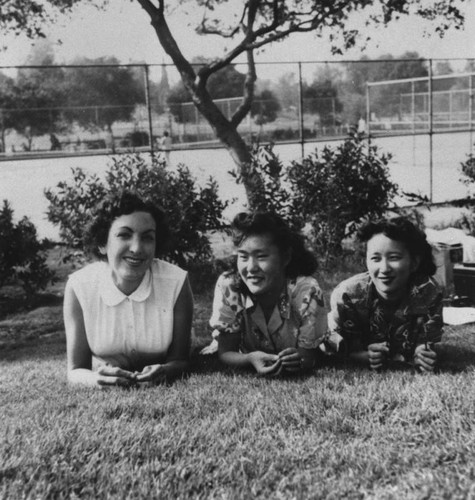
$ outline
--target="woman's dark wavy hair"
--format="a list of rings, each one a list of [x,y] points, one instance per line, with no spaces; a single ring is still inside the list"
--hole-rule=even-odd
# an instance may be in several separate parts
[[[282,218],[276,214],[271,212],[256,212],[252,213],[242,212],[236,215],[231,225],[233,242],[237,248],[248,236],[263,235],[270,235],[274,244],[278,247],[282,255],[290,254],[290,261],[286,269],[286,276],[289,278],[295,278],[298,276],[308,276],[314,273],[318,266],[317,260],[313,253],[308,250],[305,246],[303,236],[289,228]]]
[[[411,257],[420,259],[419,266],[415,273],[419,275],[428,276],[434,275],[437,269],[434,260],[431,247],[427,240],[425,233],[406,218],[401,216],[389,219],[382,219],[366,223],[359,231],[358,239],[366,244],[374,235],[383,234],[389,238],[403,243],[407,249]]]
[[[114,220],[123,215],[127,215],[137,212],[145,212],[150,214],[154,219],[156,226],[156,243],[155,256],[157,257],[163,254],[167,249],[170,238],[170,232],[165,213],[162,209],[151,202],[143,200],[133,192],[125,191],[121,193],[110,195],[102,201],[97,210],[94,219],[87,229],[84,238],[84,247],[89,253],[102,260],[106,260],[106,257],[100,252],[99,248],[106,246],[110,229]]]

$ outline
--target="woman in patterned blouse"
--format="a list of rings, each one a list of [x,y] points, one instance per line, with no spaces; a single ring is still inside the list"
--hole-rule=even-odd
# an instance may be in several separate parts
[[[216,283],[212,317],[210,323],[213,329],[213,336],[218,338],[218,351],[220,360],[231,367],[253,367],[260,375],[277,374],[283,372],[297,373],[314,368],[316,351],[326,333],[326,314],[321,290],[313,275],[317,266],[315,257],[304,247],[303,238],[290,230],[280,217],[271,213],[258,212],[253,214],[241,213],[236,216],[232,224],[233,238],[237,253],[236,270],[222,274]]]
[[[390,361],[412,363],[421,371],[429,372],[434,370],[437,355],[431,346],[442,338],[442,293],[437,283],[432,277],[436,271],[431,248],[424,233],[403,216],[392,219],[370,222],[363,227],[358,238],[366,244],[366,263],[368,271],[350,278],[339,284],[332,294],[329,327],[333,343],[343,340],[339,351],[346,351],[350,359],[368,364],[371,369],[381,369]]]

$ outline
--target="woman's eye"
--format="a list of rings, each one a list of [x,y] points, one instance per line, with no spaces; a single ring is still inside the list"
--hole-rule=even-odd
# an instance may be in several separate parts
[[[257,256],[259,257],[257,258],[261,259],[265,259],[269,256],[266,254],[261,254]]]
[[[129,233],[123,232],[121,232],[117,234],[117,237],[123,239],[125,239],[129,237]]]

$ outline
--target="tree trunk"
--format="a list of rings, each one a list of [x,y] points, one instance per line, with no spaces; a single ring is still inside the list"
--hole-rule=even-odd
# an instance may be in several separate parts
[[[151,18],[151,23],[155,30],[160,44],[172,59],[181,76],[183,84],[188,91],[196,108],[202,114],[214,131],[217,137],[230,153],[242,178],[249,204],[251,209],[256,206],[256,192],[262,185],[262,180],[253,167],[249,146],[245,142],[237,130],[239,123],[246,113],[242,113],[242,117],[235,122],[227,119],[215,104],[206,88],[206,81],[209,76],[197,75],[192,66],[183,55],[170,31],[164,16],[164,0],[158,2],[158,8],[145,0],[138,0],[142,7],[147,11]],[[249,87],[250,97],[252,98],[255,75],[254,69],[252,65],[250,77],[247,83]],[[250,110],[250,98],[245,109]],[[252,52],[250,56],[253,65]]]
[[[195,91],[192,95],[195,105],[208,122],[213,129],[217,137],[229,152],[233,160],[242,179],[249,205],[251,209],[256,207],[257,192],[262,188],[262,179],[253,166],[250,148],[237,130],[237,126],[226,119],[219,109],[214,103],[207,92],[201,93]]]

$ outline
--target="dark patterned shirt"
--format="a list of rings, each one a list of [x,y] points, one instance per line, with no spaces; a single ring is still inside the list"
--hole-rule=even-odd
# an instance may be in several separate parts
[[[258,350],[270,353],[277,353],[288,347],[299,347],[309,349],[316,349],[323,340],[327,332],[327,315],[324,305],[322,292],[315,278],[310,276],[303,276],[292,280],[288,280],[267,323],[263,311],[253,296],[243,292],[238,275],[233,273],[224,273],[218,280],[216,285],[213,306],[213,311],[210,324],[214,331],[212,336],[225,335],[240,335],[240,348],[242,352],[250,352]]]
[[[352,277],[339,284],[331,295],[331,311],[328,318],[331,344],[336,345],[343,339],[347,352],[354,352],[367,349],[370,343],[388,342],[390,350],[390,360],[412,361],[416,345],[439,342],[442,335],[442,291],[434,279],[426,277],[416,279],[410,284],[407,295],[397,304],[391,304],[379,296],[367,272]]]

